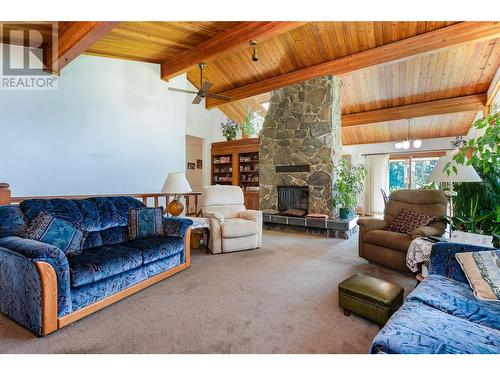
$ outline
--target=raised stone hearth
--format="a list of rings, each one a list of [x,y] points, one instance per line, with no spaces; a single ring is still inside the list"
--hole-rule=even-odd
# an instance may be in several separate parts
[[[341,156],[341,136],[340,132],[341,110],[340,106],[341,82],[339,78],[332,76],[319,77],[272,92],[268,112],[266,116],[260,138],[260,209],[265,210],[277,210],[278,195],[276,187],[282,185],[309,186],[309,212],[332,215],[332,185],[334,181],[333,167]]]

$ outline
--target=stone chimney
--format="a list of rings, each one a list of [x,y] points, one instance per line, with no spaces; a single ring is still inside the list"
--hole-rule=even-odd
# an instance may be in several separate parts
[[[333,167],[341,159],[341,135],[340,131],[341,113],[340,101],[341,91],[341,80],[333,76],[325,76],[311,79],[307,81],[280,89],[272,92],[268,112],[266,116],[260,138],[260,210],[277,210],[277,186],[282,185],[309,186],[309,212],[332,215],[332,185],[334,181]]]

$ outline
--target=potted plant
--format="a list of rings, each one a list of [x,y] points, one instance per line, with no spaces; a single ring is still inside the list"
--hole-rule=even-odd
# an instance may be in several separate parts
[[[354,215],[354,210],[358,202],[358,199],[363,190],[366,173],[366,168],[362,165],[353,166],[347,160],[342,159],[335,169],[336,176],[337,178],[334,186],[333,199],[335,208],[340,206],[339,214],[341,219],[351,219]]]
[[[221,126],[223,136],[228,140],[232,140],[236,139],[237,131],[238,133],[239,128],[238,124],[234,121],[228,118],[226,122],[220,124]]]
[[[454,183],[454,189],[458,194],[453,200],[454,211],[453,228],[457,230],[493,236],[495,248],[500,246],[500,152],[498,146],[500,142],[500,111],[477,120],[471,127],[481,131],[482,135],[467,141],[463,141],[458,144],[460,148],[453,156],[453,161],[458,164],[465,164],[473,166],[482,179],[482,183]],[[445,170],[448,175],[458,172],[456,166],[450,162],[445,166]]]
[[[241,124],[242,133],[244,138],[252,137],[259,134],[263,126],[264,118],[256,111],[252,111],[248,108],[246,115],[246,119]]]

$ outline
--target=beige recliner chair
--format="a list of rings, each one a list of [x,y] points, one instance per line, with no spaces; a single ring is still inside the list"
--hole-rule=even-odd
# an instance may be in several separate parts
[[[213,186],[207,186],[203,188],[202,197],[202,215],[210,220],[210,236],[209,247],[212,253],[222,253],[259,248],[262,244],[262,212],[254,210],[246,210],[244,203],[244,197],[242,189],[238,186],[217,185]]]
[[[359,256],[373,262],[401,272],[409,273],[410,271],[406,265],[406,257],[409,245],[413,239],[430,235],[439,236],[444,233],[446,226],[444,219],[447,211],[447,199],[443,191],[439,190],[397,190],[390,194],[384,210],[384,219],[368,218],[362,218],[358,220],[359,230]],[[419,227],[410,234],[399,233],[383,230],[400,212],[403,207],[426,215],[436,217],[435,221],[426,226]]]

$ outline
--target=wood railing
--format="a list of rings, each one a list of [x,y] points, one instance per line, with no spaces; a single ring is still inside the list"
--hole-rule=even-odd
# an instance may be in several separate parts
[[[171,199],[177,194],[157,193],[149,193],[127,194],[103,194],[81,195],[44,196],[14,196],[10,197],[10,191],[8,197],[5,194],[5,201],[0,202],[0,204],[18,204],[25,200],[32,199],[52,199],[56,198],[65,199],[83,199],[97,197],[104,197],[127,196],[142,200],[142,202],[147,206],[150,202],[155,207],[160,207],[160,198],[165,198],[165,209]],[[192,193],[178,194],[176,196],[184,197],[185,201],[186,213],[187,213],[191,203],[194,199],[195,214],[199,212],[198,199],[202,192],[190,192]]]

